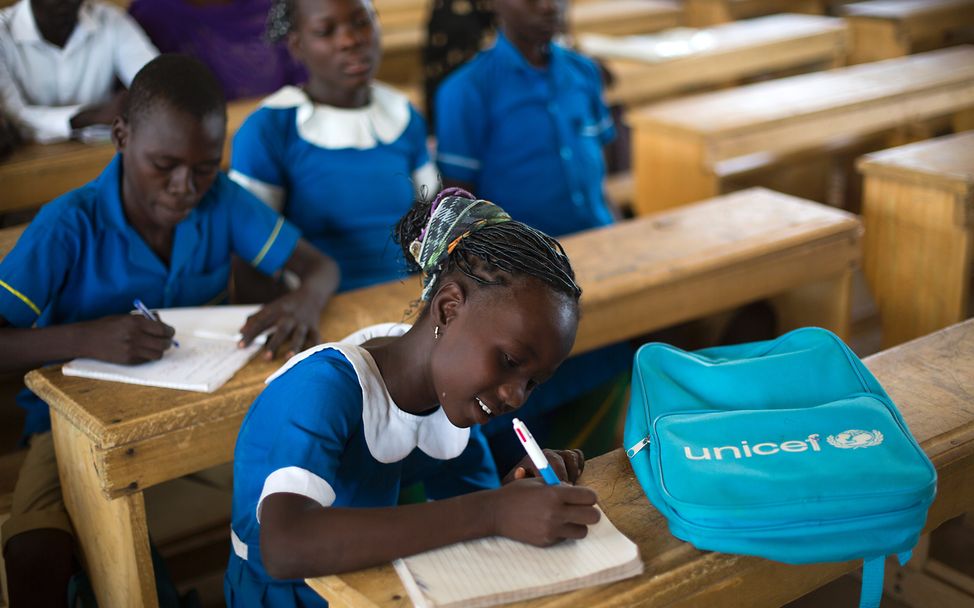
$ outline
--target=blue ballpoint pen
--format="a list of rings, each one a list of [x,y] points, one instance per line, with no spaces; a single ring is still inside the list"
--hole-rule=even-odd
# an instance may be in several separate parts
[[[554,472],[543,452],[536,442],[533,437],[524,424],[517,418],[513,418],[513,424],[514,430],[531,460],[539,471],[542,477],[548,485],[558,485],[560,481]]]
[[[151,321],[161,322],[161,320],[150,310],[146,307],[140,299],[136,298],[133,302],[134,307],[146,318]],[[172,343],[174,347],[179,348],[179,342],[172,338]]]

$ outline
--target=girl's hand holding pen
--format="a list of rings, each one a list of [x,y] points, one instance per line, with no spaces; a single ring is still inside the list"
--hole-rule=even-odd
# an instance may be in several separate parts
[[[533,478],[514,481],[490,493],[495,500],[488,507],[488,512],[494,517],[493,530],[499,535],[537,546],[548,546],[564,539],[576,539],[585,537],[589,526],[599,521],[599,511],[594,507],[598,495],[588,487],[563,485],[547,485],[541,479]]]
[[[584,455],[581,449],[559,450],[544,449],[543,453],[553,471],[561,481],[573,484],[577,481],[584,469],[585,461]],[[528,477],[536,477],[540,476],[538,469],[531,460],[530,456],[525,456],[503,479],[503,484]]]
[[[136,364],[160,359],[168,348],[173,344],[172,338],[175,332],[173,328],[157,320],[150,320],[139,315],[126,314],[107,317],[77,324],[81,331],[80,336],[79,352],[83,356],[108,362],[124,364]]]

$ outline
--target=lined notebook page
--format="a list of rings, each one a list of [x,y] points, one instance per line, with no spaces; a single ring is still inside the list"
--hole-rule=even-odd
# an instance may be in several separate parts
[[[180,348],[170,348],[160,360],[136,365],[120,365],[92,359],[81,358],[71,361],[61,369],[64,375],[200,392],[213,392],[225,383],[254,356],[263,342],[263,338],[257,340],[248,348],[238,349],[239,330],[249,316],[258,310],[259,306],[215,306],[209,307],[166,309],[157,311],[162,321],[175,329],[175,338],[180,344]]]
[[[461,543],[395,561],[394,565],[414,604],[419,607],[483,607],[541,596],[619,580],[642,573],[643,567],[636,545],[618,531],[603,513],[598,523],[590,527],[586,539],[563,542],[548,548],[538,548],[501,537],[494,537]]]

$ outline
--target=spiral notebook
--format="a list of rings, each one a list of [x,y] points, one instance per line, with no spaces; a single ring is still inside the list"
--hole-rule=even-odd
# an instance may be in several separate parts
[[[123,365],[85,358],[74,359],[62,367],[63,375],[199,392],[213,392],[225,383],[250,360],[264,342],[263,335],[246,348],[238,348],[239,331],[249,316],[258,310],[260,306],[214,306],[210,307],[192,307],[156,310],[161,320],[175,329],[175,338],[181,346],[168,349],[161,359],[137,365]]]
[[[588,535],[583,539],[562,542],[548,548],[539,548],[501,537],[493,537],[460,543],[395,561],[394,566],[416,608],[479,608],[538,597],[616,581],[641,574],[644,570],[637,546],[616,529],[603,512],[600,521],[589,527]]]

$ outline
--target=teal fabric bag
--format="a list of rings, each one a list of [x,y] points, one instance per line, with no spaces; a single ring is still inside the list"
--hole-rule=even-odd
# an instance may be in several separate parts
[[[936,471],[907,428],[898,410],[875,378],[849,348],[830,331],[805,327],[770,341],[706,349],[690,353],[661,343],[644,344],[635,355],[631,400],[623,440],[632,467],[651,503],[667,517],[671,533],[700,549],[754,555],[790,564],[865,559],[861,607],[879,606],[885,557],[896,553],[904,563],[918,538],[936,491]]]

